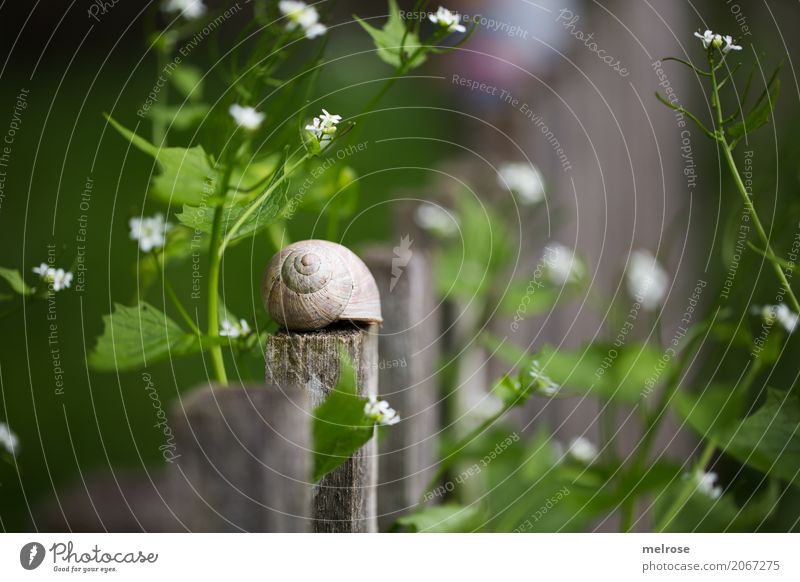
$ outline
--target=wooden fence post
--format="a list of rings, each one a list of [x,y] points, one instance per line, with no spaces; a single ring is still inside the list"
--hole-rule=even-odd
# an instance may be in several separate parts
[[[360,396],[377,395],[378,338],[376,325],[358,325],[347,322],[341,322],[318,331],[304,332],[281,331],[269,337],[266,348],[266,380],[277,385],[300,385],[310,395],[312,406],[317,406],[337,384],[340,372],[339,349],[343,345],[352,360],[356,372],[357,390]],[[373,438],[341,466],[324,477],[313,492],[312,510],[313,532],[377,532],[375,481],[377,477],[377,439]]]
[[[440,329],[429,259],[423,250],[413,248],[413,241],[407,238],[405,243],[393,249],[380,247],[369,249],[362,257],[374,276],[380,292],[382,313],[384,321],[379,338],[380,359],[378,367],[380,393],[400,414],[402,421],[389,430],[384,441],[380,442],[378,496],[378,510],[381,529],[386,529],[402,512],[411,510],[418,502],[435,471],[439,422],[437,406],[438,392],[436,372],[439,358],[438,343]]]
[[[205,386],[192,391],[187,397],[176,402],[173,409],[175,444],[175,453],[170,472],[170,505],[178,518],[191,531],[216,532],[237,531],[260,532],[295,532],[310,531],[311,469],[311,421],[309,399],[306,391],[291,383],[276,384],[220,387]]]

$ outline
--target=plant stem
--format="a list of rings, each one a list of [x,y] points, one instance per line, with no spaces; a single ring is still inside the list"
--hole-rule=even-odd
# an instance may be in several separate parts
[[[426,487],[418,503],[418,507],[425,503],[425,497],[426,493],[432,490],[448,469],[457,459],[457,454],[499,419],[515,405],[513,404],[505,404],[502,409],[482,422],[479,426],[474,429],[459,441],[450,454],[445,456],[439,465],[435,474]]]
[[[213,338],[219,337],[219,285],[222,255],[218,251],[222,242],[222,223],[225,210],[224,205],[220,204],[215,209],[209,249],[208,298],[208,335]],[[222,385],[227,385],[228,383],[223,354],[221,345],[215,344],[209,349],[211,360],[212,368],[217,381]],[[218,198],[224,199],[226,194],[232,171],[233,164],[227,161],[225,165],[217,193]]]
[[[159,262],[158,257],[155,251],[153,251],[151,257],[160,276],[163,283],[166,294],[185,322],[196,335],[202,336],[202,333],[188,314],[174,290],[164,271],[165,265],[163,269]]]
[[[661,533],[673,520],[683,508],[685,504],[697,488],[697,483],[694,477],[696,471],[703,470],[710,461],[718,443],[714,439],[710,439],[706,444],[697,462],[695,471],[689,474],[684,485],[681,489],[679,494],[670,506],[668,510],[656,526],[655,531]]]
[[[791,287],[782,267],[779,262],[771,246],[769,238],[761,222],[751,198],[742,180],[735,162],[730,145],[724,135],[723,122],[724,118],[719,97],[719,90],[716,79],[716,74],[713,61],[712,50],[708,54],[711,67],[712,97],[712,106],[715,112],[717,127],[717,140],[721,145],[727,165],[746,208],[766,253],[766,257],[772,266],[781,284],[785,289],[792,307],[795,313],[800,313],[800,304]]]
[[[710,438],[702,452],[695,467],[678,495],[656,527],[656,532],[662,532],[672,521],[678,514],[697,487],[696,483],[693,479],[694,474],[698,471],[702,471],[710,461],[718,443],[715,439]],[[754,359],[751,364],[741,383],[735,387],[731,397],[735,397],[737,392],[742,393],[750,389],[752,384],[761,370],[762,364],[760,359]]]

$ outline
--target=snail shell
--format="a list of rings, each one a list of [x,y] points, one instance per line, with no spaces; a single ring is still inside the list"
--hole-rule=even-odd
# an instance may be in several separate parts
[[[290,244],[273,257],[266,269],[262,283],[262,299],[271,317],[282,326],[290,330],[305,331],[320,329],[336,321],[346,320],[382,323],[379,292],[373,276],[358,256],[342,245],[322,240],[308,240]]]

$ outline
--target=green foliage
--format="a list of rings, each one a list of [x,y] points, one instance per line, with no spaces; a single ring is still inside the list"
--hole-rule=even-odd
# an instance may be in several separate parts
[[[780,81],[778,75],[782,67],[782,63],[775,71],[768,82],[767,85],[747,115],[743,120],[732,125],[728,128],[728,132],[731,138],[735,140],[739,140],[747,134],[753,132],[768,122],[770,118],[776,102],[780,88]]]
[[[6,281],[14,292],[24,296],[31,295],[34,291],[34,289],[26,284],[20,272],[12,269],[0,267],[0,278]]]
[[[761,525],[774,510],[779,498],[777,485],[772,481],[758,493],[748,498],[742,507],[737,505],[732,495],[723,495],[716,498],[695,487],[674,516],[666,523],[665,532],[750,532]],[[666,512],[670,510],[690,477],[685,474],[680,478],[676,478],[655,500],[653,508],[653,515],[657,523],[666,518]]]
[[[364,409],[368,399],[357,396],[355,371],[347,354],[343,352],[340,358],[340,375],[336,388],[329,393],[324,402],[315,409],[313,425],[314,453],[314,470],[312,480],[316,483],[325,475],[341,465],[373,437],[374,423],[365,416]]]
[[[633,343],[616,348],[608,344],[596,343],[574,350],[558,350],[547,345],[538,352],[537,359],[541,364],[541,371],[556,383],[563,386],[568,386],[571,390],[590,394],[606,400],[616,400],[629,403],[636,403],[651,385],[655,385],[667,373],[669,368],[667,364],[660,365],[661,354],[653,345]]]
[[[473,504],[465,507],[455,504],[444,504],[446,505],[433,506],[403,517],[397,520],[395,529],[400,529],[412,533],[453,533],[474,531],[480,528],[485,519],[484,513],[479,504]]]
[[[153,157],[160,169],[160,174],[153,179],[150,190],[151,194],[163,202],[174,204],[213,205],[218,203],[212,195],[219,176],[217,171],[210,162],[209,158],[201,146],[189,148],[170,147],[160,148],[130,131],[109,116],[105,116],[110,124],[137,149]]]
[[[800,486],[799,471],[800,463],[800,399],[796,395],[769,388],[763,403],[756,411],[748,415],[743,397],[726,386],[711,386],[698,396],[682,393],[677,396],[677,407],[692,428],[705,438],[713,439],[725,452],[738,460],[763,472]]]
[[[96,345],[89,356],[89,366],[98,371],[133,370],[169,358],[200,352],[200,344],[197,337],[186,333],[182,328],[165,314],[149,304],[143,302],[134,307],[116,304],[112,314],[104,316],[104,333],[99,337]]]
[[[407,28],[401,17],[396,0],[389,0],[389,13],[387,21],[382,29],[377,29],[356,16],[353,16],[372,38],[375,44],[379,58],[388,64],[398,69],[402,67],[408,70],[418,67],[427,60],[424,50],[419,50],[421,42],[417,33]]]

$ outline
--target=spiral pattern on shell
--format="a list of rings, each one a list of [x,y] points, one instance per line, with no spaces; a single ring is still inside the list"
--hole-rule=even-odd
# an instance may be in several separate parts
[[[373,322],[381,322],[380,301],[375,281],[366,266],[352,251],[338,244],[320,240],[309,240],[291,244],[274,256],[266,270],[262,286],[262,297],[271,317],[283,327],[291,330],[304,331],[319,329],[339,320],[349,320]]]

